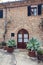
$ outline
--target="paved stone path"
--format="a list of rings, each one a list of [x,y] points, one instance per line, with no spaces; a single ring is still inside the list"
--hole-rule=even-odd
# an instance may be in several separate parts
[[[6,50],[0,49],[0,65],[15,65],[14,60],[16,63],[15,55],[12,53],[8,53]]]
[[[2,49],[0,49],[0,65],[43,65],[43,62],[39,63],[38,62],[36,59],[32,58],[31,58],[27,55],[27,51],[25,50],[21,50],[17,49],[13,51],[15,52],[11,53],[9,53],[6,51]]]
[[[15,56],[17,61],[17,65],[43,65],[42,61],[41,63],[38,63],[38,62],[37,58],[31,58],[26,54],[28,54],[27,50],[25,53],[25,49],[23,52],[23,50],[19,50],[21,51],[15,52]]]

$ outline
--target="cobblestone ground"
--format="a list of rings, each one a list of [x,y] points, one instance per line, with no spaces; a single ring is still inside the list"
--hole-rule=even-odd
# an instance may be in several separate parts
[[[21,50],[17,49],[13,51],[15,52],[11,53],[9,53],[6,51],[2,49],[0,49],[0,65],[43,65],[43,62],[39,63],[38,64],[38,60],[35,58],[31,58],[27,55],[27,51],[25,50]]]

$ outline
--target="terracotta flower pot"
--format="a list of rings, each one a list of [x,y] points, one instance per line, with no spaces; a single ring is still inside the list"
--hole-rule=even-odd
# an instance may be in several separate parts
[[[29,49],[28,54],[30,57],[36,57],[35,51],[30,51]]]
[[[7,50],[7,52],[12,53],[14,50],[14,48],[12,47],[8,47]]]
[[[37,56],[38,60],[39,60],[43,61],[43,55],[38,54]]]

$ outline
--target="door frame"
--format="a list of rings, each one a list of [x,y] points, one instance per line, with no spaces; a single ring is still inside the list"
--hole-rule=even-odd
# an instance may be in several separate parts
[[[29,39],[29,35],[28,31],[24,29],[20,29],[17,34],[17,49],[18,47],[18,34],[21,34],[19,32],[23,30],[27,32],[28,36],[28,40]],[[24,34],[25,34],[25,33],[24,32]]]

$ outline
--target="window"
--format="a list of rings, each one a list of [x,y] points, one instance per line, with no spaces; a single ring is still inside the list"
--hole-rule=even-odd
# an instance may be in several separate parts
[[[42,9],[42,15],[43,13],[43,3],[41,7]]]
[[[14,33],[11,33],[11,37],[14,37]]]
[[[26,42],[27,44],[28,40],[28,34],[24,34],[24,42]]]
[[[31,15],[32,15],[36,16],[38,12],[37,11],[37,7],[33,7],[32,9],[31,7]]]
[[[0,18],[3,18],[3,10],[0,10]]]
[[[22,42],[22,34],[18,34],[18,42]]]
[[[41,4],[37,5],[32,6],[34,5],[31,6],[28,6],[28,16],[35,15],[33,16],[40,15],[41,15]]]
[[[43,3],[42,5],[42,10],[43,8]]]

